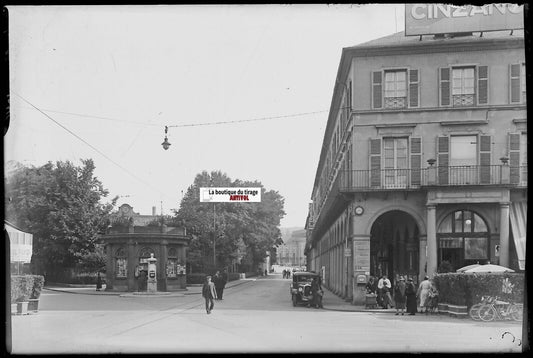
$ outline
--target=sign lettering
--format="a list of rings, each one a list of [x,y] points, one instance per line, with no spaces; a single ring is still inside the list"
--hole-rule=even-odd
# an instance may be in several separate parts
[[[405,5],[405,36],[411,36],[465,32],[473,32],[507,30],[520,29],[524,29],[523,18],[523,5],[505,3],[503,4],[487,4],[482,6],[468,5],[463,6],[443,4],[409,4]]]

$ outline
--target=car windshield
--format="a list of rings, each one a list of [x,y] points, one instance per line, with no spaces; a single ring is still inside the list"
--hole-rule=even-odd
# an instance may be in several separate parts
[[[311,283],[313,280],[314,276],[299,276],[298,278],[297,276],[297,281],[302,283],[303,282],[307,282]]]

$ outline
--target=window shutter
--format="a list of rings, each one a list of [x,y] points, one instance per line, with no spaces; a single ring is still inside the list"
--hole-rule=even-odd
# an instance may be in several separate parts
[[[409,70],[409,107],[419,107],[419,71],[417,70]]]
[[[510,182],[513,184],[518,184],[520,181],[520,133],[510,133],[508,136],[508,151],[509,155],[510,175]]]
[[[488,66],[478,66],[478,104],[488,104]]]
[[[372,72],[372,104],[374,109],[382,108],[382,72],[380,71],[375,71],[377,72]]]
[[[491,184],[491,144],[492,140],[491,136],[483,135],[479,135],[479,163],[480,167],[479,174],[479,179],[481,184]]]
[[[377,187],[381,186],[381,139],[370,139],[370,184],[372,187],[377,186]]]
[[[521,101],[520,77],[520,64],[511,64],[510,67],[509,71],[510,79],[509,81],[510,85],[510,103],[520,103]]]
[[[410,137],[410,152],[411,174],[411,186],[420,186],[421,182],[421,170],[420,172],[421,166],[422,155],[421,146],[421,137]]]
[[[442,185],[447,185],[449,182],[449,136],[438,136],[437,139],[437,149],[438,171],[438,183]]]
[[[450,68],[439,68],[439,82],[440,106],[450,106],[451,102],[450,99],[451,95],[450,76]]]

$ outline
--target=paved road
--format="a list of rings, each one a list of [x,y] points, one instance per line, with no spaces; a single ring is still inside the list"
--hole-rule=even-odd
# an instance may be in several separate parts
[[[13,353],[154,353],[227,352],[521,352],[522,325],[515,322],[495,322],[487,323],[441,316],[396,316],[390,313],[343,312],[292,306],[288,292],[289,281],[274,275],[252,281],[247,281],[226,290],[223,301],[216,301],[213,313],[207,316],[201,296],[196,294],[174,297],[123,297],[107,295],[91,295],[46,291],[41,296],[39,314],[24,316],[12,316]]]

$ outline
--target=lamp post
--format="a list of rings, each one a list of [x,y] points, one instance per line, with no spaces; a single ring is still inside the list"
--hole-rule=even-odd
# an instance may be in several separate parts
[[[214,268],[216,271],[216,233],[215,208],[215,202],[213,202],[213,260]]]

